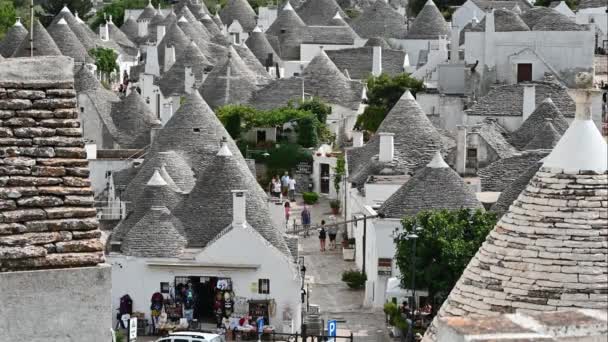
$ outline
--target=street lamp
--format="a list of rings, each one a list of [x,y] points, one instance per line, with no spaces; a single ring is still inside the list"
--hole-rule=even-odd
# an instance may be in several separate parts
[[[417,308],[416,292],[415,275],[416,253],[416,241],[419,237],[417,233],[422,231],[424,229],[417,224],[416,224],[412,232],[408,232],[406,236],[406,240],[412,240],[413,242],[412,256],[411,265],[411,280],[412,302],[412,312],[414,312]]]

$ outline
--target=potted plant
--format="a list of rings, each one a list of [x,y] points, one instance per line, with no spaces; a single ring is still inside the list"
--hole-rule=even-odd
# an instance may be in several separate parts
[[[399,337],[408,330],[408,324],[406,320],[402,317],[397,304],[392,302],[387,302],[384,306],[384,312],[387,317],[393,337]]]
[[[311,205],[317,203],[319,196],[316,192],[305,192],[301,195],[303,196],[303,200],[306,204]]]
[[[365,283],[367,280],[366,274],[357,270],[347,270],[342,273],[342,281],[344,281],[350,289],[354,289],[357,290],[361,289],[365,287]]]
[[[330,206],[334,215],[338,215],[340,213],[341,201],[337,199],[335,199],[330,201]]]

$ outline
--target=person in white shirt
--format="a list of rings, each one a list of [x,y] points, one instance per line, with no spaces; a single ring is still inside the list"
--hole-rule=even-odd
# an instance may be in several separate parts
[[[295,202],[295,190],[296,182],[294,178],[290,178],[289,181],[288,185],[289,189],[289,199],[291,202]]]

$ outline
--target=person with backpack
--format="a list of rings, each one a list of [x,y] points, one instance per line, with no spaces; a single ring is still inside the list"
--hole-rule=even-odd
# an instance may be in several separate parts
[[[324,226],[325,225],[325,221],[323,219],[321,222],[321,228],[319,232],[320,250],[322,252],[326,251],[325,250],[325,245],[326,237],[327,233]]]

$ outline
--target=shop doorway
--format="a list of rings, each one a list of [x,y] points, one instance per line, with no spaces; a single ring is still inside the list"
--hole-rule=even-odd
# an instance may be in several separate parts
[[[231,290],[231,281],[229,278],[208,277],[194,276],[180,276],[175,278],[175,285],[176,289],[175,294],[177,300],[183,302],[181,291],[182,288],[187,285],[191,286],[194,299],[193,318],[198,320],[199,322],[212,323],[216,321],[214,310],[214,306],[217,295],[225,290]],[[222,286],[222,290],[218,289],[218,283],[227,284],[230,288],[226,288],[226,284]]]
[[[320,193],[327,194],[329,194],[330,188],[330,165],[325,163],[321,163],[320,166]]]

